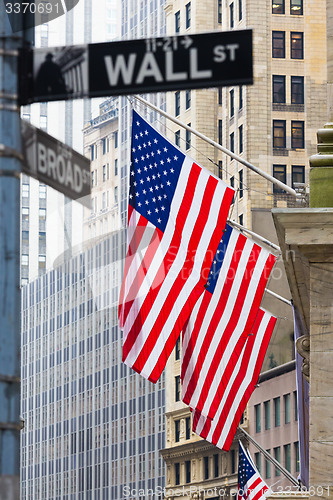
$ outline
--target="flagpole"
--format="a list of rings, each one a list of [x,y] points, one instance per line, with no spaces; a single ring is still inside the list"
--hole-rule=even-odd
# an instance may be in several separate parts
[[[280,181],[269,174],[263,171],[246,160],[240,156],[232,152],[226,148],[189,126],[179,120],[171,115],[152,104],[141,97],[135,94],[133,97],[144,104],[165,117],[194,134],[200,138],[239,162],[251,170],[260,175],[280,188],[286,191],[291,194],[297,198],[301,197],[296,191],[289,186]]]
[[[292,306],[292,302],[287,299],[266,288],[265,287],[265,292],[267,292],[267,293],[281,301],[290,306]]]
[[[238,426],[238,430],[242,432],[245,437],[264,455],[266,459],[272,463],[275,467],[281,471],[288,480],[296,486],[299,487],[299,482],[286,470],[271,454],[261,447],[261,445],[245,431],[242,427]]]
[[[281,253],[281,251],[280,247],[272,242],[271,242],[263,237],[239,224],[234,221],[232,221],[228,220],[228,223],[234,226],[242,231],[247,233],[257,238],[264,243],[274,249]]]

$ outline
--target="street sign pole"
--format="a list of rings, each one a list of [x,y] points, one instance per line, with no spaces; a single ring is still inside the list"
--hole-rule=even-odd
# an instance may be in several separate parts
[[[20,178],[21,166],[20,123],[19,108],[17,102],[17,67],[18,51],[22,38],[13,34],[6,12],[4,3],[0,2],[0,152],[0,498],[11,500],[19,500],[20,434],[20,361],[19,357],[20,349],[20,287],[19,264],[20,244],[19,240],[20,228]]]

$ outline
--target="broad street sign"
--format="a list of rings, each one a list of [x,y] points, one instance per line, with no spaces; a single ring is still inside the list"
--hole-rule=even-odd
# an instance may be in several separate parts
[[[20,101],[21,105],[33,102],[128,94],[249,84],[253,83],[252,52],[252,29],[226,32],[218,31],[210,33],[136,40],[54,48],[26,49],[21,53],[20,72]]]
[[[29,123],[21,119],[21,125],[22,141],[24,160],[22,169],[23,173],[29,175],[61,192],[66,196],[72,199],[80,202],[86,206],[90,207],[91,178],[90,175],[90,161],[85,157],[43,131],[29,124]]]

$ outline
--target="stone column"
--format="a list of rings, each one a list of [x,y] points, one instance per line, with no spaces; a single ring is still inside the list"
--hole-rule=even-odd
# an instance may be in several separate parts
[[[314,208],[312,209],[273,209],[273,217],[277,230],[279,241],[283,254],[285,266],[294,304],[302,316],[305,333],[310,333],[310,429],[309,450],[311,499],[333,498],[333,335],[333,208]]]

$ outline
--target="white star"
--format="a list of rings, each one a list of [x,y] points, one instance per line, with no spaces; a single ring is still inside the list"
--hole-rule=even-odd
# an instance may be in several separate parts
[[[177,161],[178,159],[178,157],[176,156],[174,156],[174,160]]]
[[[137,126],[140,126],[140,122],[138,121],[136,122]]]
[[[135,159],[135,163],[138,163],[139,160],[136,158]]]
[[[141,160],[144,161],[145,160],[145,156],[141,156]]]
[[[150,177],[148,175],[147,178],[146,178],[149,183],[150,181]]]
[[[159,188],[159,186],[157,185],[155,185],[155,190],[158,190]]]
[[[149,189],[150,192],[153,192],[153,188],[151,186]]]
[[[154,198],[156,197],[152,198],[152,200],[155,204],[156,201],[156,198]]]
[[[162,205],[161,210],[164,211],[165,209],[164,205],[163,207]]]
[[[170,186],[171,185],[170,181],[167,181],[167,185]]]
[[[148,142],[148,146],[151,146],[151,142],[149,140]]]
[[[139,201],[138,206],[139,207],[143,206],[142,205]]]
[[[161,165],[164,165],[164,161],[162,159],[160,162]]]
[[[148,199],[147,201],[146,199],[145,204],[148,205],[149,203]]]
[[[138,139],[138,135],[136,133],[135,137],[136,141]]]
[[[150,215],[151,213],[150,209],[148,212],[147,210],[147,214]]]
[[[141,169],[140,168],[137,170],[138,174],[141,174]]]
[[[144,167],[144,171],[147,171],[148,169],[145,165]]]
[[[140,137],[143,137],[143,133],[141,131],[140,133]]]
[[[155,180],[156,178],[156,176],[154,175],[152,175],[152,179]]]
[[[145,142],[144,144],[143,142],[143,147],[146,148],[147,147]]]
[[[145,195],[146,194],[146,190],[143,190],[143,194]]]
[[[171,161],[171,159],[169,158],[167,158],[167,162],[170,163]]]
[[[158,148],[157,153],[159,156],[161,153],[161,152]]]
[[[159,209],[157,208],[155,208],[155,212],[158,213],[159,211]]]
[[[146,129],[145,131],[145,135],[148,135],[148,131]]]
[[[169,151],[168,150],[165,146],[163,150],[165,151],[163,152],[165,152]]]
[[[174,169],[172,167],[170,170],[171,173],[174,173]]]
[[[158,222],[161,223],[161,219],[159,217]]]
[[[137,186],[137,182],[136,181],[132,184],[135,186]]]
[[[134,176],[135,174],[134,170],[131,170],[131,175]]]
[[[140,194],[141,193],[137,192],[134,194],[138,197]]]
[[[167,175],[167,171],[165,169],[163,172],[164,175]]]
[[[155,137],[154,142],[156,145],[158,142],[158,141]]]
[[[144,180],[142,179],[140,179],[140,183],[143,184],[144,182]]]
[[[133,154],[134,153],[136,152],[136,148],[133,147],[132,150]]]
[[[160,202],[162,199],[162,198],[159,194],[158,199]]]

